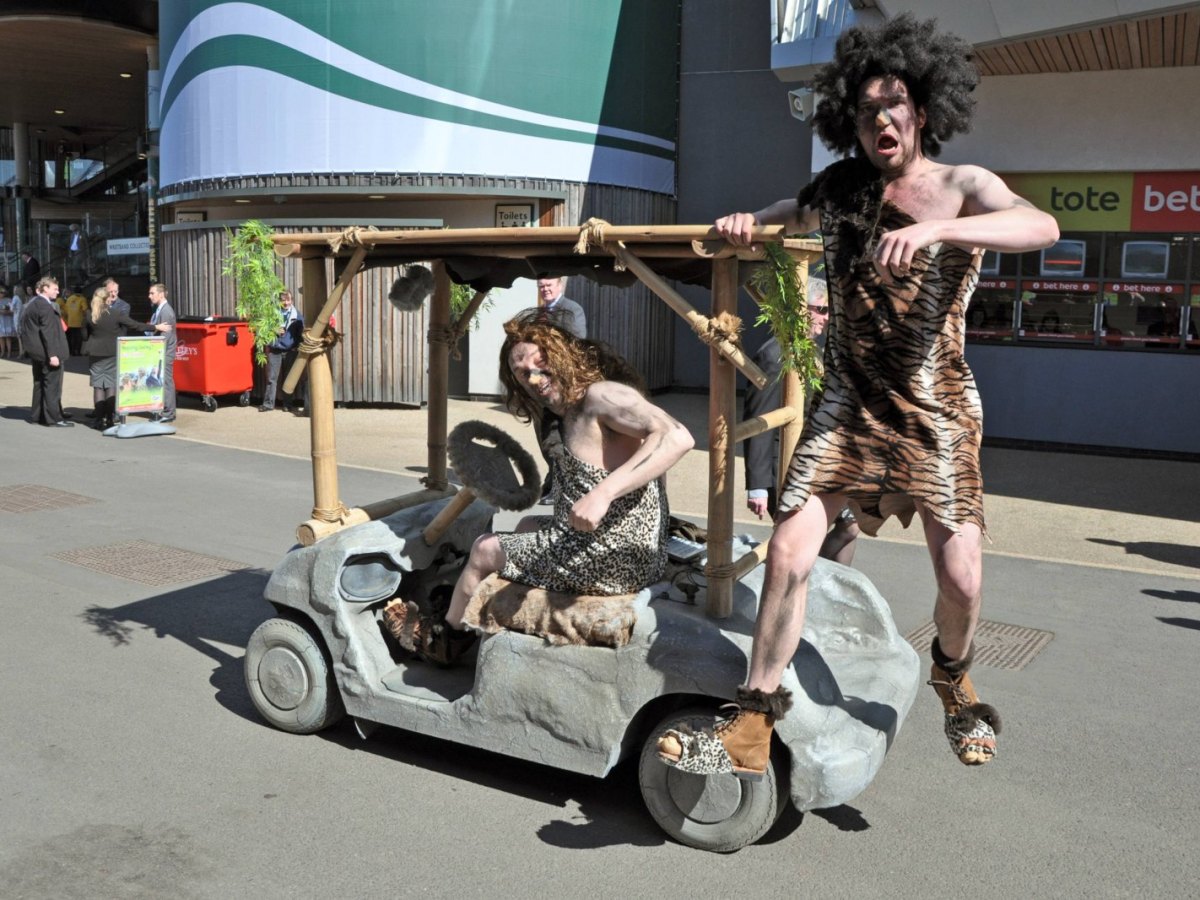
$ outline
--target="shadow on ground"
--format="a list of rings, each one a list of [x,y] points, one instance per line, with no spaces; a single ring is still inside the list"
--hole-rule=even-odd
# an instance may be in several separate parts
[[[1200,509],[1194,502],[1194,493],[1183,488],[1200,480],[1200,463],[1137,458],[1123,459],[1108,456],[1046,452],[984,447],[981,459],[986,493],[1051,503],[1141,515],[1162,517],[1200,523]],[[1115,477],[1117,472],[1136,468],[1136,477]]]

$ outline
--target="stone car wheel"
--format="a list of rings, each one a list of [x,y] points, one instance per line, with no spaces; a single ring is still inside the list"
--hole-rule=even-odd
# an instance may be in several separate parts
[[[698,707],[676,711],[661,721],[652,731],[643,746],[639,763],[639,782],[644,803],[657,824],[672,837],[686,845],[716,852],[732,852],[753,843],[763,837],[776,821],[782,809],[781,780],[777,775],[775,759],[769,762],[761,782],[751,782],[732,775],[702,776],[684,773],[663,763],[657,755],[657,740],[666,730],[686,724],[697,730],[712,726],[718,718],[712,710]]]
[[[314,733],[335,724],[344,714],[342,702],[320,643],[304,626],[284,618],[272,618],[258,627],[248,641],[244,662],[246,685],[255,708],[268,723],[282,730],[298,734]]]

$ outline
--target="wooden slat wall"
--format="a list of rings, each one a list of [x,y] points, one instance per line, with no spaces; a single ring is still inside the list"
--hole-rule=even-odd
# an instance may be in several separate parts
[[[667,305],[640,283],[625,289],[601,286],[584,278],[573,278],[568,286],[568,295],[583,305],[588,319],[589,337],[604,341],[614,347],[645,379],[650,390],[659,390],[671,387],[674,367],[674,314]],[[554,225],[574,225],[595,217],[616,224],[674,224],[676,207],[674,199],[663,195],[606,186],[572,185],[564,208],[561,204]]]
[[[1046,37],[975,49],[976,65],[982,75],[1012,75],[1200,65],[1200,9],[1196,9]]]
[[[356,278],[344,297],[336,317],[344,339],[332,353],[335,401],[419,406],[426,400],[425,331],[425,310],[400,314],[386,298],[395,274],[394,269],[372,269]],[[221,275],[222,262],[229,246],[224,229],[191,229],[164,232],[162,244],[163,271],[177,314],[192,316],[235,316],[236,301],[232,279]],[[283,263],[283,281],[296,292],[301,284],[299,260],[289,259]],[[341,228],[315,226],[308,228],[280,228],[281,232],[337,230]],[[327,268],[328,284],[334,284],[332,259]]]
[[[336,316],[345,341],[332,354],[335,401],[419,406],[427,399],[425,350],[426,312],[398,313],[386,298],[397,270],[374,268],[354,279]],[[568,293],[586,308],[591,336],[610,343],[641,372],[652,390],[670,387],[673,369],[673,313],[656,297],[640,285],[627,289],[601,287],[583,278],[573,278]],[[232,279],[220,273],[229,244],[223,227],[164,231],[161,249],[162,273],[179,316],[234,316],[236,301]],[[572,225],[594,216],[619,224],[674,224],[675,200],[662,195],[615,187],[539,182],[549,191],[567,191],[567,201],[554,207],[551,225]],[[283,279],[294,291],[300,286],[300,262],[284,260]],[[340,226],[280,229],[280,231],[340,231]],[[331,260],[328,276],[330,286],[334,283]]]

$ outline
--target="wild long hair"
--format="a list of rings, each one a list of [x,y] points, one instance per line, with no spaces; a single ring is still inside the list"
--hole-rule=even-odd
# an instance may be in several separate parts
[[[505,407],[521,421],[528,422],[541,418],[543,406],[527,393],[512,371],[510,361],[512,351],[519,343],[531,343],[541,349],[551,378],[559,388],[565,405],[572,406],[580,402],[590,385],[603,381],[618,381],[645,393],[644,379],[615,351],[601,342],[578,338],[552,322],[540,308],[521,312],[503,325],[506,336],[499,353],[499,377],[505,389]]]
[[[104,287],[99,287],[94,291],[90,305],[90,317],[92,324],[96,324],[107,308],[108,292]]]
[[[821,97],[813,118],[813,126],[824,144],[836,153],[861,152],[857,140],[856,117],[859,90],[864,81],[877,76],[893,76],[903,81],[916,107],[925,109],[926,121],[921,131],[921,150],[926,157],[937,157],[943,143],[955,134],[969,131],[975,104],[972,93],[980,78],[972,61],[971,46],[957,35],[936,32],[936,20],[919,21],[908,12],[876,29],[850,28],[837,41],[834,61],[822,68],[813,79],[813,88]]]

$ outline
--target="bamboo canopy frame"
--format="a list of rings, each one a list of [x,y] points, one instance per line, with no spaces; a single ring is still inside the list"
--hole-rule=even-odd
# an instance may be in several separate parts
[[[783,409],[738,425],[736,411],[736,373],[740,371],[761,388],[767,377],[742,349],[736,316],[740,262],[764,260],[763,243],[779,243],[795,260],[804,284],[809,264],[821,257],[821,241],[786,239],[780,225],[755,228],[755,249],[731,246],[709,226],[615,226],[593,219],[578,227],[497,228],[386,231],[353,227],[340,232],[279,235],[272,237],[277,255],[301,259],[307,327],[298,362],[287,375],[284,385],[293,389],[305,366],[309,373],[314,502],[312,518],[298,526],[297,537],[306,546],[348,526],[384,516],[406,507],[456,494],[447,477],[447,408],[450,353],[487,294],[487,275],[454,280],[469,281],[478,291],[458,322],[450,319],[451,264],[468,258],[479,272],[488,260],[509,268],[498,277],[567,274],[596,275],[608,270],[631,273],[684,319],[710,351],[708,546],[706,613],[718,619],[732,614],[733,583],[763,561],[766,542],[736,560],[732,559],[734,449],[738,441],[780,427],[781,479],[799,436],[804,395],[794,372],[783,377]],[[332,381],[327,351],[331,341],[326,326],[351,281],[373,253],[390,263],[397,259],[432,261],[434,278],[429,324],[428,470],[423,490],[350,510],[338,498]],[[712,291],[711,315],[697,311],[668,281],[681,265],[706,275]],[[324,261],[330,257],[345,263],[333,291],[328,290]]]

